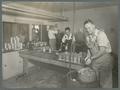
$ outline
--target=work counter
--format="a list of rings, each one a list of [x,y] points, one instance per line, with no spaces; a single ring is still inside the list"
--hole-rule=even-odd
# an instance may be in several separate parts
[[[61,60],[58,60],[59,56],[58,58],[58,54],[56,54],[56,52],[49,53],[47,52],[42,52],[39,50],[23,50],[25,51],[20,51],[19,54],[21,58],[22,56],[23,60],[23,71],[25,72],[29,71],[27,69],[29,68],[27,66],[29,65],[27,65],[30,60],[35,61],[37,61],[39,63],[49,64],[52,65],[66,68],[70,68],[71,66],[71,69],[75,69],[78,70],[82,68],[84,66],[82,64],[72,63]]]

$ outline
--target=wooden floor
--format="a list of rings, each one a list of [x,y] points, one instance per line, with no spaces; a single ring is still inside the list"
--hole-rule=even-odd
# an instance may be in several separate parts
[[[80,84],[79,86],[77,82],[74,83],[69,81],[68,79],[67,83],[65,79],[64,81],[65,76],[68,71],[68,69],[56,67],[57,68],[53,67],[34,67],[29,70],[29,74],[24,76],[18,76],[17,78],[17,76],[4,81],[3,82],[3,86],[7,88],[59,88],[74,87],[83,87],[82,83],[81,86]],[[84,87],[88,88],[87,87],[89,86],[84,84]],[[116,86],[116,82],[114,79],[114,83]],[[116,77],[115,75],[114,77]]]
[[[45,68],[33,67],[35,68],[31,68],[31,70],[30,70],[28,75],[26,76],[20,76],[16,78],[16,77],[11,78],[7,80],[3,81],[3,85],[4,87],[13,88],[40,88],[38,87],[43,88],[57,88],[62,87],[63,82],[62,84],[61,79],[64,77],[65,73],[64,71],[59,71],[61,70],[57,71],[52,69]]]

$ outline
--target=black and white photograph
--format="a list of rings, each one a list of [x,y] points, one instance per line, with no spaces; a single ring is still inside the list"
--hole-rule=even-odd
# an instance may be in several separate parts
[[[2,45],[2,86],[6,88],[118,88],[118,40],[117,42],[118,36],[118,16],[119,10],[117,1],[105,2],[79,2],[75,1],[71,2],[57,2],[23,1],[18,1],[14,2],[10,1],[2,1],[2,27],[3,31],[2,36],[3,36]]]

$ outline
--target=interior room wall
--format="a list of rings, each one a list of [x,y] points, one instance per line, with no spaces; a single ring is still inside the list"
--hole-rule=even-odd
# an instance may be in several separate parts
[[[32,38],[32,24],[39,24],[50,25],[55,23],[49,22],[47,20],[43,20],[34,18],[30,18],[17,16],[7,15],[3,14],[2,17],[2,21],[5,22],[19,23],[29,24],[29,39],[31,42]],[[31,63],[30,62],[28,66],[30,67],[32,67],[35,66]],[[17,64],[17,63],[16,62],[16,64]],[[9,76],[9,75],[8,74],[8,76]]]
[[[63,31],[64,31],[65,27],[69,26],[74,32],[78,32],[78,31],[83,29],[83,24],[85,20],[89,18],[93,20],[97,27],[100,28],[104,29],[107,34],[108,37],[110,41],[112,46],[113,52],[117,54],[117,34],[116,36],[117,32],[117,19],[118,11],[117,6],[111,6],[107,7],[108,6],[104,7],[96,8],[84,9],[76,10],[74,14],[73,11],[73,10],[62,13],[65,14],[63,15],[69,18],[69,21],[67,22],[58,22],[58,28]],[[14,22],[28,23],[30,24],[35,23],[33,24],[45,23],[49,24],[53,22],[49,22],[38,20],[39,19],[34,19],[19,17],[15,17],[3,15],[2,17],[3,21]],[[61,15],[61,13],[57,13],[57,15]],[[74,29],[73,28],[73,22],[74,24]],[[73,18],[74,17],[76,18]],[[31,40],[31,37],[30,38]]]
[[[83,30],[83,24],[85,20],[89,18],[89,19],[93,20],[97,27],[98,28],[104,29],[110,41],[112,48],[113,52],[117,54],[117,21],[118,11],[118,7],[116,6],[108,6],[110,7],[105,6],[107,7],[94,8],[88,9],[84,9],[76,10],[74,14],[73,11],[64,12],[64,16],[68,17],[69,19],[69,21],[67,22],[62,22],[61,24],[61,21],[58,25],[58,26],[60,29],[60,30],[64,31],[64,28],[68,26],[73,30],[75,31],[73,32],[78,32],[79,30]],[[74,30],[73,27],[73,22],[74,24]],[[72,18],[75,17],[74,19]]]

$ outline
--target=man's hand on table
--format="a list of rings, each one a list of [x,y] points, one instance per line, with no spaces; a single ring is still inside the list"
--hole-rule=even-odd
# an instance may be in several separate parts
[[[91,57],[86,57],[84,60],[86,65],[90,65],[92,62],[92,61]]]

